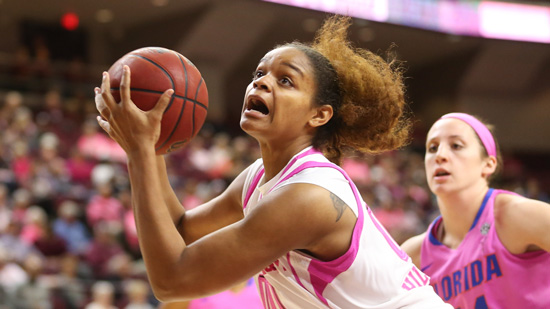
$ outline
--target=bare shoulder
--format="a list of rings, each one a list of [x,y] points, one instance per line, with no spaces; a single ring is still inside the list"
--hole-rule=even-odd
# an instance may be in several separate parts
[[[494,209],[495,227],[500,240],[507,249],[512,253],[517,254],[542,248],[549,252],[550,249],[550,237],[547,232],[547,228],[550,224],[550,205],[544,202],[527,198],[522,196],[510,194],[499,194],[495,200]]]
[[[530,219],[537,214],[537,210],[547,208],[548,204],[543,202],[527,198],[519,195],[502,193],[495,198],[494,209],[494,216],[497,223],[506,224],[501,228],[513,227],[515,222],[520,222],[526,219]]]
[[[500,193],[502,194],[497,195],[495,199],[494,209],[496,213],[498,211],[503,213],[503,212],[511,210],[514,206],[522,202],[522,200],[524,200],[527,198],[517,195],[505,193]]]
[[[421,260],[421,248],[427,232],[422,233],[422,234],[412,237],[404,242],[401,246],[401,247],[411,258],[414,264],[419,268],[420,268]]]
[[[330,260],[338,257],[348,250],[351,240],[351,236],[357,219],[355,215],[343,201],[324,188],[313,184],[303,183],[294,183],[282,187],[265,196],[255,210],[251,211],[245,220],[252,219],[261,214],[261,219],[254,222],[269,222],[278,229],[277,234],[283,238],[290,239],[294,242],[292,249],[301,249],[321,260]]]

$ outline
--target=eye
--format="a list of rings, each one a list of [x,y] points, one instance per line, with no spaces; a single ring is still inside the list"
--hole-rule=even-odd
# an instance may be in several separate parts
[[[464,147],[462,145],[457,143],[454,143],[451,145],[452,149],[458,150]]]
[[[263,76],[264,75],[262,71],[261,70],[257,70],[253,72],[252,75],[252,79],[254,80],[259,78]]]
[[[435,153],[437,151],[438,145],[436,144],[430,144],[429,146],[428,144],[427,151],[429,153]]]
[[[291,80],[289,79],[290,78],[284,77],[280,80],[281,84],[286,85],[292,86],[293,85]]]

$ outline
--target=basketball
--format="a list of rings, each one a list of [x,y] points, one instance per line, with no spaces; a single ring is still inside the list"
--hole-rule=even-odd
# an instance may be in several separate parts
[[[127,53],[113,64],[108,71],[111,82],[111,92],[117,102],[120,102],[119,86],[121,81],[123,65],[129,65],[131,74],[131,99],[141,110],[148,111],[154,107],[162,94],[168,89],[173,89],[174,93],[164,113],[161,123],[161,132],[155,148],[157,154],[165,154],[182,148],[198,133],[206,118],[208,106],[208,94],[206,85],[199,71],[192,62],[178,52],[169,49],[158,47],[145,47]]]

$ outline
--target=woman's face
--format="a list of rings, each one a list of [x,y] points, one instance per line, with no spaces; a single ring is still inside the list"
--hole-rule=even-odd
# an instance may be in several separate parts
[[[253,74],[253,81],[248,85],[245,95],[240,124],[243,130],[260,141],[264,140],[271,141],[279,139],[288,140],[310,133],[311,128],[307,123],[317,112],[317,108],[311,103],[316,91],[315,80],[312,67],[308,58],[302,51],[291,47],[282,47],[270,51],[262,58]]]
[[[494,165],[491,165],[490,159],[482,155],[483,149],[475,132],[469,125],[458,119],[449,118],[439,120],[434,124],[428,133],[426,145],[425,164],[425,168],[429,186],[432,192],[437,195],[446,192],[455,192],[474,185],[482,185],[487,186],[487,182],[486,177],[494,171]]]

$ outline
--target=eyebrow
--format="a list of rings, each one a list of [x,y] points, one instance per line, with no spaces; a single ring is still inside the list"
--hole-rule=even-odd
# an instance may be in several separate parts
[[[463,136],[461,135],[451,135],[447,137],[444,138],[451,139],[463,139]],[[428,139],[426,142],[426,144],[433,141],[435,139],[440,139],[442,138],[435,137],[434,138]]]
[[[282,65],[284,65],[292,69],[297,72],[297,73],[303,77],[304,75],[303,71],[298,67],[288,62],[282,62]],[[258,66],[259,65],[267,60],[267,58],[263,57],[265,58],[260,59],[260,61],[258,62]]]
[[[292,64],[287,62],[283,62],[282,64],[289,67],[295,71],[301,76],[303,77],[304,76],[303,72],[299,68]]]

